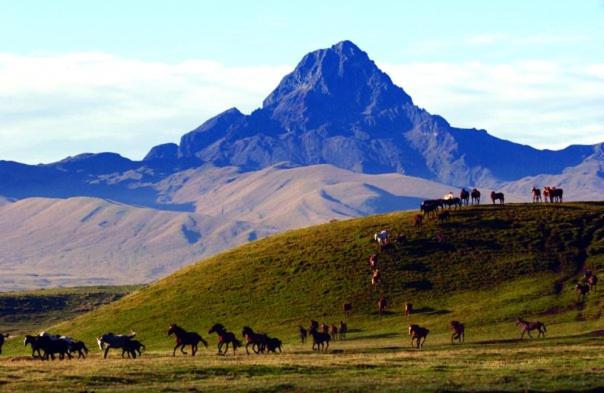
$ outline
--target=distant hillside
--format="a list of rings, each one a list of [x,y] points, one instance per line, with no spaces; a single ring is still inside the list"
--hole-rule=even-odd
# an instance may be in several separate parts
[[[255,172],[243,172],[233,167],[223,168],[207,167],[180,172],[159,183],[157,188],[166,204],[194,206],[195,211],[170,211],[140,207],[94,198],[71,198],[65,199],[31,198],[0,206],[0,287],[0,291],[55,286],[129,284],[147,282],[164,276],[193,261],[246,242],[283,230],[365,215],[418,207],[421,199],[445,194],[450,188],[437,183],[396,174],[380,175],[364,175],[325,165],[299,168],[292,168],[282,165]]]
[[[292,339],[298,324],[307,322],[309,318],[336,321],[342,319],[341,304],[352,301],[354,309],[353,320],[357,327],[368,324],[404,324],[409,322],[399,316],[404,302],[412,302],[418,310],[412,321],[439,318],[438,331],[446,329],[446,320],[457,318],[464,320],[472,328],[500,322],[510,323],[517,315],[545,314],[557,321],[600,318],[604,300],[602,295],[593,295],[585,305],[577,307],[573,284],[584,268],[604,272],[604,202],[591,204],[482,206],[454,212],[450,223],[438,225],[432,221],[418,229],[412,225],[413,213],[397,213],[338,222],[287,232],[248,244],[188,267],[123,299],[54,328],[81,337],[93,337],[103,331],[137,331],[143,340],[166,347],[165,328],[175,321],[203,332],[213,323],[219,321],[236,330],[245,324],[283,334]],[[378,256],[384,281],[376,289],[371,286],[368,256],[378,251],[372,233],[385,228],[405,236],[405,241]],[[381,294],[388,298],[393,315],[381,320],[375,315],[375,303]]]

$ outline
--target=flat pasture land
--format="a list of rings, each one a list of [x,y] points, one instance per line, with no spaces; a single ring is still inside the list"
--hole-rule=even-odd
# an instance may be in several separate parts
[[[530,340],[492,340],[476,338],[462,345],[450,345],[446,334],[428,338],[425,348],[421,351],[410,348],[408,337],[400,333],[379,333],[361,332],[350,334],[348,340],[333,343],[329,352],[319,354],[310,350],[310,343],[285,345],[284,353],[275,355],[247,355],[240,349],[237,355],[219,356],[215,354],[215,339],[210,339],[210,348],[201,351],[195,358],[178,354],[172,358],[170,349],[145,353],[137,360],[121,359],[119,352],[111,352],[109,359],[103,360],[97,348],[91,348],[91,356],[86,360],[43,362],[22,355],[12,356],[8,353],[0,359],[0,390],[10,392],[222,392],[229,391],[252,392],[320,392],[459,391],[555,391],[566,390],[595,391],[604,387],[604,330],[593,330],[572,335]]]

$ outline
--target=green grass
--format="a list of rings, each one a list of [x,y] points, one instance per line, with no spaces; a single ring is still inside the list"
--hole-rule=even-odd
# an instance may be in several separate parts
[[[583,268],[604,272],[604,203],[573,203],[560,205],[530,205],[482,206],[454,212],[450,222],[440,226],[431,220],[420,229],[412,226],[414,212],[405,212],[343,221],[292,231],[247,244],[188,267],[156,283],[144,287],[119,300],[53,327],[52,331],[72,335],[94,346],[94,337],[102,333],[135,331],[151,352],[135,362],[96,359],[43,365],[27,360],[0,362],[0,381],[13,390],[59,390],[71,385],[76,390],[112,391],[216,391],[221,390],[268,391],[528,390],[588,389],[604,386],[597,376],[603,372],[602,312],[604,308],[604,289],[578,304],[573,288]],[[219,321],[238,334],[244,324],[284,339],[286,352],[283,356],[215,357],[215,338],[207,335],[208,328]],[[347,342],[336,342],[328,354],[317,354],[297,344],[296,327],[312,318],[333,323],[342,320],[342,303],[353,302],[354,311],[348,322],[353,332]],[[166,329],[172,321],[204,335],[212,347],[195,360],[168,356],[174,341],[166,336]],[[371,236],[383,227],[406,236],[406,241],[379,256],[384,282],[377,288],[371,287],[368,256],[378,250]],[[517,342],[516,316],[542,320],[548,327],[548,340]],[[406,327],[410,323],[422,324],[431,330],[425,351],[410,350]],[[466,323],[467,343],[463,346],[450,347],[448,324],[454,318]],[[7,356],[17,360],[27,353],[16,339],[5,347]],[[381,318],[376,313],[376,301],[382,293],[390,300],[389,313]],[[402,304],[412,302],[418,311],[409,318],[402,316]],[[435,239],[439,232],[445,238],[441,244]]]
[[[58,323],[95,309],[102,305],[115,301],[127,294],[141,287],[139,286],[97,286],[89,287],[56,288],[14,292],[0,292],[0,332],[14,334],[38,332]]]

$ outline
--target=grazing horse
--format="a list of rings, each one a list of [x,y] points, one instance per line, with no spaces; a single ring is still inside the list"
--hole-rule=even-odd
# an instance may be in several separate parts
[[[390,232],[387,230],[383,230],[374,234],[374,239],[382,248],[388,246],[390,242]]]
[[[384,313],[386,309],[387,305],[387,299],[383,296],[381,296],[377,303],[378,308],[378,312],[381,317]]]
[[[349,317],[352,311],[352,303],[344,303],[343,306],[344,317]],[[370,258],[370,262],[371,264],[371,260]],[[377,263],[377,259],[376,258],[376,261]],[[374,266],[375,268],[375,263]],[[377,258],[377,254],[376,257]]]
[[[0,333],[0,355],[2,352],[2,348],[5,341],[5,339],[9,337],[9,336],[8,332],[7,334]]]
[[[237,339],[234,333],[228,332],[222,324],[216,323],[208,332],[208,334],[216,333],[218,336],[218,355],[226,355],[228,351],[229,344],[232,344],[233,354],[235,354],[237,348],[243,346],[242,342]],[[226,347],[224,353],[222,352],[222,348],[226,343]]]
[[[531,191],[532,197],[532,201],[533,203],[538,202],[542,202],[541,191],[539,188],[533,187]]]
[[[242,330],[242,335],[246,341],[245,348],[247,355],[249,355],[249,347],[251,344],[253,352],[257,354],[264,351],[267,345],[268,335],[261,333],[256,333],[252,328],[248,326],[244,326]]]
[[[303,344],[305,343],[308,336],[308,331],[304,327],[300,325],[299,328],[299,335],[301,343]]]
[[[371,281],[372,285],[375,286],[379,283],[381,282],[381,274],[378,268],[372,272],[372,276]]]
[[[427,336],[429,333],[429,329],[420,326],[416,324],[411,324],[408,328],[409,334],[411,337],[411,347],[414,347],[414,340],[416,344],[416,348],[420,349],[422,348]]]
[[[576,291],[578,295],[577,302],[581,302],[585,301],[586,297],[590,290],[590,286],[588,283],[584,282],[580,282],[575,285],[575,291]]]
[[[180,347],[182,354],[188,354],[184,350],[186,346],[191,345],[192,356],[196,356],[195,355],[198,349],[198,344],[201,342],[207,349],[208,343],[198,333],[194,332],[188,332],[176,324],[170,324],[167,334],[170,336],[174,334],[176,338],[176,345],[173,350],[173,356],[175,356],[176,350]]]
[[[313,341],[312,350],[315,351],[315,350],[320,351],[325,350],[325,351],[329,348],[329,344],[331,339],[329,333],[321,332],[317,331],[317,329],[313,326],[308,333],[313,337]]]
[[[495,204],[498,199],[500,203],[500,204],[504,204],[504,195],[502,192],[498,192],[492,191],[491,194],[491,198],[493,206]]]
[[[470,196],[470,192],[468,191],[464,188],[463,187],[460,193],[460,199],[462,203],[462,204],[467,206],[469,203]]]
[[[423,215],[421,214],[416,214],[414,217],[414,226],[416,227],[420,227],[422,225],[423,221]]]
[[[339,333],[338,327],[334,324],[333,323],[330,327],[330,334],[334,341],[339,339],[338,335]]]
[[[454,320],[450,322],[450,327],[452,331],[451,342],[451,344],[454,344],[454,341],[458,341],[459,343],[463,343],[465,338],[465,329],[464,324],[459,322],[459,321]]]
[[[545,201],[549,200],[550,203],[559,202],[563,202],[563,189],[547,186],[549,187],[544,187],[543,194]]]
[[[438,199],[434,200],[425,200],[421,203],[420,207],[420,211],[422,212],[424,216],[436,215],[438,211],[438,209],[443,207],[444,205],[444,200],[442,199]]]
[[[598,292],[596,290],[596,289],[598,281],[598,277],[596,275],[592,274],[590,274],[586,281],[590,288],[594,290],[594,293]]]
[[[475,188],[471,191],[471,201],[473,206],[475,202],[478,206],[480,204],[480,200],[481,194],[479,190]]]
[[[372,270],[376,268],[377,268],[378,258],[378,254],[373,253],[369,258],[369,265]]]
[[[522,332],[521,333],[521,339],[523,339],[525,333],[528,334],[529,338],[533,338],[530,332],[533,330],[538,330],[538,337],[545,337],[546,327],[543,323],[539,321],[531,322],[525,320],[521,318],[517,318],[516,325],[521,327]]]
[[[339,330],[338,328],[338,333],[340,340],[342,340],[346,338],[346,335],[348,330],[347,325],[344,321],[340,321]]]
[[[449,211],[445,211],[438,213],[438,221],[441,225],[442,224],[448,221],[451,215]]]
[[[404,315],[407,317],[409,317],[413,311],[413,304],[409,303],[405,303],[404,310]]]
[[[97,343],[101,351],[104,351],[104,358],[106,359],[108,355],[110,349],[123,349],[122,355],[125,348],[129,347],[131,341],[136,335],[135,331],[130,334],[128,335],[116,335],[112,333],[107,333],[97,338]],[[105,344],[107,346],[105,349]]]

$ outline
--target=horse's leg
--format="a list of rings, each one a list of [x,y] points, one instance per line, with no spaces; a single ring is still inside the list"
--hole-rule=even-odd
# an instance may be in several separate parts
[[[534,337],[531,335],[531,331],[530,328],[528,329],[527,330],[528,337],[532,339]]]
[[[250,342],[247,342],[245,346],[246,354],[249,355],[249,351],[248,348],[250,344]]]
[[[110,347],[109,345],[105,350],[104,353],[104,359],[106,359],[107,358]]]
[[[180,345],[181,344],[177,343],[173,350],[173,358],[175,355],[175,353],[178,348]]]
[[[521,333],[521,339],[520,337],[521,341],[524,337],[526,331],[526,327],[525,329],[524,327]]]
[[[192,345],[192,356],[196,356],[195,355],[198,349],[198,345],[196,344],[194,345]]]
[[[182,354],[186,355],[188,353],[185,350],[186,345],[184,342],[181,346],[181,350]]]

